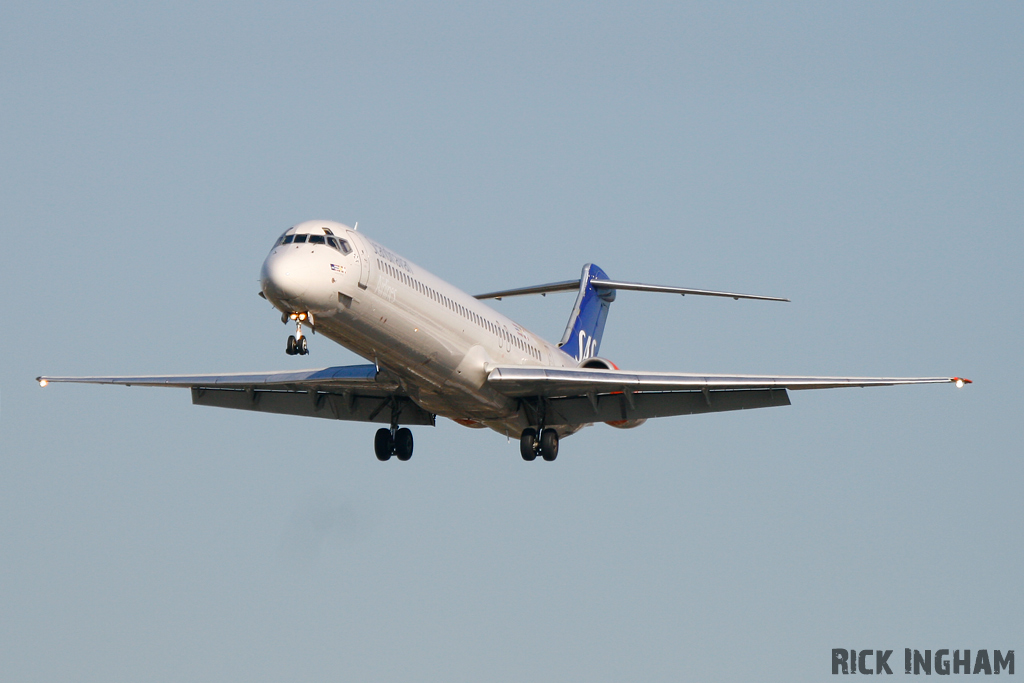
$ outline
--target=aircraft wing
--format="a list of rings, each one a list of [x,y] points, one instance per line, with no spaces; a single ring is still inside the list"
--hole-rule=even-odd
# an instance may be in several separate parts
[[[848,377],[721,375],[690,373],[659,373],[600,369],[511,366],[493,368],[488,376],[488,383],[503,394],[523,399],[529,405],[532,400],[545,402],[550,424],[581,424],[600,421],[632,420],[676,415],[789,405],[788,390],[796,390],[913,384],[951,383],[961,386],[971,381],[962,378],[936,377],[915,378],[893,377]]]
[[[434,425],[434,415],[422,409],[406,395],[397,382],[371,364],[306,370],[262,373],[72,377],[58,377],[42,376],[37,378],[41,385],[59,382],[190,388],[194,404],[276,413],[355,421],[390,423],[393,409],[399,412],[401,423],[405,425]]]

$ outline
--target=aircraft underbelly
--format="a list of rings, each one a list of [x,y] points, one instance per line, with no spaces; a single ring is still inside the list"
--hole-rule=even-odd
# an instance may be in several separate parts
[[[338,310],[328,315],[322,313],[317,319],[318,332],[380,366],[384,370],[397,376],[407,393],[425,409],[445,417],[482,419],[501,419],[516,414],[517,402],[487,386],[483,367],[490,359],[486,351],[479,346],[402,307],[364,294],[362,300],[356,299],[348,306],[339,305]]]

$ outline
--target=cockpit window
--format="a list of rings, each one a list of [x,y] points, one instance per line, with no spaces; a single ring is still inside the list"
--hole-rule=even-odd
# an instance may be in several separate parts
[[[325,245],[329,246],[341,252],[345,255],[351,254],[353,250],[349,243],[345,240],[331,235],[299,234],[285,234],[278,240],[278,244],[305,243]]]

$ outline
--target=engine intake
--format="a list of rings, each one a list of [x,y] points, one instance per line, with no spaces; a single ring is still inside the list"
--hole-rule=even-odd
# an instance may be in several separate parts
[[[607,359],[599,357],[592,357],[582,361],[578,367],[582,368],[597,369],[618,370],[619,368],[611,361]]]

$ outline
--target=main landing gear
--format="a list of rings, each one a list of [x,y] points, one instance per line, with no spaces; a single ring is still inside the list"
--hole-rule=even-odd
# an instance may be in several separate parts
[[[537,430],[532,428],[523,429],[520,439],[521,454],[524,460],[532,461],[539,455],[546,461],[550,462],[556,459],[558,452],[559,439],[556,430],[549,428],[541,429],[539,439]]]
[[[388,461],[393,454],[401,461],[407,461],[411,458],[413,450],[413,438],[411,430],[407,428],[398,428],[394,426],[390,428],[381,428],[376,433],[374,441],[374,448],[377,459],[381,461]]]
[[[303,313],[292,313],[289,317],[296,322],[296,334],[288,337],[286,348],[286,354],[291,355],[307,355],[308,351],[306,338],[302,335],[302,322],[308,318],[311,326],[313,322],[312,314]]]

